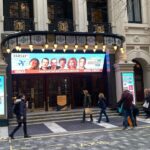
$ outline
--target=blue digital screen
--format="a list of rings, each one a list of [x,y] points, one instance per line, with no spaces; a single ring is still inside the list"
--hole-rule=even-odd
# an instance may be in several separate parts
[[[0,75],[0,115],[4,115],[5,113],[5,109],[4,96],[4,76]]]
[[[104,64],[105,54],[79,54],[75,53],[71,54],[65,53],[12,53],[11,56],[11,73],[14,74],[32,74],[37,73],[35,74],[44,73],[77,73],[96,72],[102,72],[103,70]]]

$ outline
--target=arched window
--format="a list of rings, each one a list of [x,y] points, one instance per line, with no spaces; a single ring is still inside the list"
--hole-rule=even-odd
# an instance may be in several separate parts
[[[4,11],[4,30],[7,31],[18,31],[33,30],[33,4],[32,0],[3,0],[4,4],[3,7],[5,8]]]
[[[141,12],[141,0],[127,0],[127,6],[128,18],[128,22],[131,23],[142,23]]]

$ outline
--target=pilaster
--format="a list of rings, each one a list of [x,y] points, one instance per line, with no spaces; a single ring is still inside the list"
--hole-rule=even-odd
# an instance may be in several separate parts
[[[2,33],[4,28],[4,26],[3,28],[4,24],[3,26],[4,22],[3,9],[3,0],[0,0],[0,33]],[[0,36],[0,43],[1,41],[1,34]]]
[[[47,0],[41,0],[43,1],[39,0],[34,0],[34,16],[35,30],[38,30],[43,31],[48,30],[48,9]]]
[[[87,1],[85,0],[73,0],[73,15],[74,21],[75,31],[80,32],[86,32],[88,31],[88,27],[87,14]]]

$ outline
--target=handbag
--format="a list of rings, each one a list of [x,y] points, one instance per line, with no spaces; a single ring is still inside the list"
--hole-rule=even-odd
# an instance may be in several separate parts
[[[123,113],[123,107],[124,103],[123,102],[119,108],[118,106],[118,111],[119,113]]]
[[[149,102],[145,101],[143,105],[144,108],[149,108]]]
[[[85,114],[92,114],[92,109],[90,108],[85,108]]]

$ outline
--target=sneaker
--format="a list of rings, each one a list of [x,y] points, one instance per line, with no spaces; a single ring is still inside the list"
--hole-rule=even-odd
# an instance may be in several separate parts
[[[128,127],[123,127],[122,131],[123,130],[128,130]]]
[[[24,138],[30,138],[32,136],[26,135],[25,134]]]
[[[14,136],[10,134],[9,137],[12,139],[14,139]]]
[[[82,120],[81,123],[85,123],[86,122]]]

